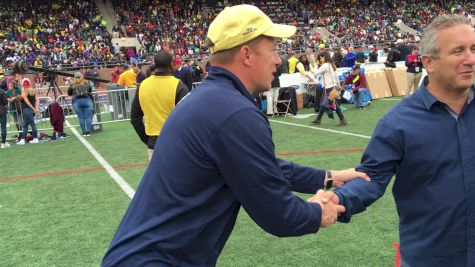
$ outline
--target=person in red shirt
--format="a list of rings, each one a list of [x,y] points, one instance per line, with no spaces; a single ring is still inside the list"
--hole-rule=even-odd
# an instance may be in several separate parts
[[[364,74],[360,71],[360,65],[355,65],[351,74],[347,76],[345,80],[345,84],[352,86],[351,92],[353,93],[355,106],[363,109],[366,106],[370,104],[370,98],[365,98],[364,95],[367,94],[371,95],[368,87],[366,78]]]

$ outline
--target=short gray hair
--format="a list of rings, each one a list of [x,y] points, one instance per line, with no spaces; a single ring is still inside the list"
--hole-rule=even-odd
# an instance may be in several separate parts
[[[461,24],[471,26],[470,20],[468,18],[461,15],[443,15],[438,17],[437,17],[424,29],[421,40],[420,45],[421,55],[425,55],[431,58],[438,59],[440,51],[440,46],[437,40],[438,33],[442,30]]]

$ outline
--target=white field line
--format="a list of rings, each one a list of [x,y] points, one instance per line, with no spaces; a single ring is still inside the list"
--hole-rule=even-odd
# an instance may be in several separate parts
[[[307,118],[315,116],[315,114],[311,113],[307,114],[298,114],[294,116],[289,116],[290,118],[301,119],[307,119]]]
[[[73,133],[83,144],[94,157],[102,166],[109,174],[111,177],[127,195],[131,200],[135,194],[135,190],[125,181],[121,175],[117,173],[113,167],[106,161],[84,137],[80,135],[78,131],[73,127],[71,125],[66,119],[65,122],[67,126],[68,126]]]
[[[321,128],[313,126],[309,126],[300,124],[286,122],[275,120],[269,119],[269,121],[276,123],[284,124],[294,126],[306,128],[316,130],[329,132],[344,135],[353,136],[362,138],[366,139],[370,139],[371,137],[371,136],[356,134],[348,132],[338,131],[329,129]]]

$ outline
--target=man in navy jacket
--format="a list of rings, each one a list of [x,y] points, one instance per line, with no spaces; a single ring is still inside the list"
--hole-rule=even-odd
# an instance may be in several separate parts
[[[211,54],[209,74],[202,84],[180,102],[166,121],[156,144],[159,148],[153,156],[151,162],[103,260],[102,266],[214,266],[221,251],[233,228],[241,205],[260,227],[276,236],[297,236],[317,232],[320,227],[325,227],[334,223],[338,213],[344,212],[343,207],[332,202],[333,193],[320,191],[307,202],[293,194],[292,190],[314,194],[319,189],[331,187],[332,181],[334,185],[340,185],[357,176],[368,178],[364,173],[357,172],[353,169],[328,172],[324,170],[305,167],[276,158],[271,130],[266,117],[258,109],[252,95],[270,89],[274,73],[281,62],[276,52],[277,38],[288,37],[295,33],[295,27],[275,24],[258,8],[247,4],[224,8],[209,27],[208,36]]]
[[[475,266],[475,99],[475,88],[473,84],[475,63],[475,32],[468,18],[456,15],[445,15],[435,19],[424,31],[421,41],[422,62],[428,73],[428,78],[416,92],[403,100],[386,114],[379,122],[357,169],[365,172],[371,176],[371,182],[366,182],[359,179],[351,181],[336,190],[337,197],[331,198],[346,207],[346,212],[339,217],[339,221],[348,222],[353,214],[361,212],[383,195],[392,177],[397,175],[392,189],[399,217],[400,246],[402,266]]]

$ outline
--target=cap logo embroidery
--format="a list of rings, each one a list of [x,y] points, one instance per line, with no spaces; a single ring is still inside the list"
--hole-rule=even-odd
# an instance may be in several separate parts
[[[257,28],[247,28],[245,32],[244,31],[243,36],[245,36],[257,30]]]

